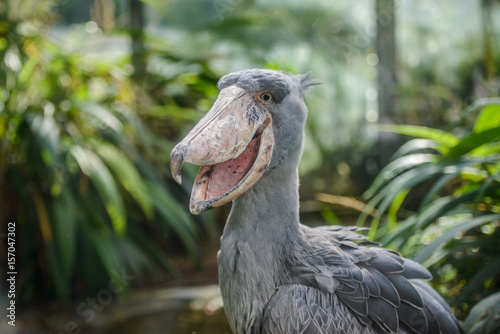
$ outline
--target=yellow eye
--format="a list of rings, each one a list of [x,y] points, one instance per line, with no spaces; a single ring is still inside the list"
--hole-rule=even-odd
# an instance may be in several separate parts
[[[272,102],[273,101],[273,97],[271,93],[267,92],[263,92],[260,96],[260,97],[262,101],[263,102],[267,104]]]

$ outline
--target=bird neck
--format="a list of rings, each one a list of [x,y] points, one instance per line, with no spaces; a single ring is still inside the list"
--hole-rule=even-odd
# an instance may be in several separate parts
[[[218,255],[219,273],[219,281],[227,317],[234,333],[258,333],[261,325],[263,311],[277,286],[284,284],[286,252],[293,251],[295,242],[299,237],[299,215],[298,174],[296,170],[287,171],[276,169],[272,170],[245,193],[233,201],[233,205],[221,241],[221,250]]]
[[[298,191],[299,183],[297,167],[291,170],[283,170],[283,168],[278,168],[271,171],[260,180],[250,189],[238,198],[234,200],[230,215],[225,227],[224,234],[231,233],[238,233],[242,239],[248,240],[254,238],[264,238],[268,237],[272,238],[272,244],[279,243],[281,239],[288,238],[288,234],[298,232],[299,216],[299,196]]]

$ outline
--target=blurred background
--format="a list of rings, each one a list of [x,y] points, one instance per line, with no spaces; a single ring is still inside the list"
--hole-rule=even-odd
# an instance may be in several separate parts
[[[305,97],[309,109],[305,149],[299,169],[301,177],[301,214],[304,224],[356,224],[373,228],[367,236],[424,264],[434,274],[432,285],[446,298],[469,332],[499,333],[500,327],[500,1],[494,0],[358,0],[270,1],[248,0],[7,0],[0,3],[0,307],[0,332],[8,333],[229,333],[217,288],[216,251],[230,205],[195,217],[186,208],[197,167],[185,165],[182,187],[174,182],[169,171],[169,151],[209,109],[217,96],[216,82],[227,73],[248,68],[270,68],[297,74],[311,71],[322,84]],[[15,268],[15,327],[10,325],[10,274]]]

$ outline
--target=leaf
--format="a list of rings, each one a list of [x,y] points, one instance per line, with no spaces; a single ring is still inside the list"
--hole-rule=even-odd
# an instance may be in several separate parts
[[[459,157],[483,145],[491,142],[500,138],[500,127],[494,127],[479,133],[473,133],[467,136],[461,140],[458,144],[451,148],[449,152],[445,155],[444,159],[451,159]]]
[[[475,156],[480,157],[484,157],[500,153],[500,142],[495,142],[497,143],[490,143],[486,145],[481,146],[473,150],[472,153]]]
[[[90,226],[86,226],[82,224],[84,233],[88,238],[99,257],[106,271],[110,283],[109,279],[115,277],[119,273],[123,271],[124,266],[121,260],[121,255],[119,252],[120,249],[117,245],[116,241],[111,233],[105,234],[103,230],[96,230]],[[122,282],[123,289],[119,293],[123,295],[128,291],[126,282]]]
[[[391,180],[400,174],[410,169],[428,162],[434,161],[437,155],[431,154],[413,154],[411,155],[403,156],[393,161],[383,168],[381,172],[377,176],[370,187],[363,195],[365,198],[369,198],[373,196],[387,181]]]
[[[40,154],[46,166],[52,166],[53,162],[58,160],[60,152],[60,145],[59,130],[53,116],[48,116],[36,115],[29,123],[36,143],[40,148]]]
[[[431,202],[436,194],[443,189],[443,187],[447,185],[451,180],[455,178],[459,175],[461,174],[461,170],[456,169],[453,173],[447,174],[443,174],[432,186],[427,192],[425,196],[420,204],[418,212],[419,211],[420,211]]]
[[[492,105],[486,105],[481,111],[478,116],[474,125],[473,132],[475,133],[479,133],[496,127],[500,127],[500,105],[496,105],[490,104]]]
[[[426,127],[421,126],[405,125],[380,125],[379,128],[382,131],[398,133],[404,135],[426,139],[430,139],[446,147],[451,147],[456,145],[460,141],[457,137],[451,133],[444,131]]]
[[[137,202],[148,219],[150,219],[153,215],[153,207],[144,183],[143,179],[135,167],[124,153],[120,151],[117,147],[106,143],[96,143],[95,148],[96,151],[104,162],[109,166],[120,182],[123,186]]]
[[[465,119],[471,114],[489,105],[500,105],[500,98],[482,98],[477,100],[466,108],[460,115],[460,117],[449,124],[448,129],[450,129],[454,128],[460,124]]]
[[[109,128],[113,130],[118,134],[121,134],[123,129],[123,123],[114,115],[110,111],[104,107],[102,105],[90,102],[78,103],[77,107],[81,109],[84,113],[90,116],[104,125]]]
[[[126,263],[132,270],[134,272],[148,271],[149,272],[154,271],[155,267],[151,257],[149,257],[147,253],[143,252],[141,248],[130,239],[124,238],[125,239],[117,240],[118,248],[120,255]]]
[[[54,243],[52,242],[45,245],[44,250],[47,257],[49,270],[53,283],[52,285],[59,299],[63,301],[68,301],[69,297],[70,287],[70,281],[64,276],[59,255],[59,253]]]
[[[165,189],[158,185],[147,181],[146,185],[156,209],[165,223],[168,223],[168,227],[172,228],[183,244],[191,258],[197,263],[199,262],[198,248],[196,244],[194,236],[195,236],[196,228],[192,219],[178,204],[178,203]]]
[[[148,128],[142,121],[135,111],[123,106],[120,106],[120,108],[116,108],[113,110],[117,115],[117,119],[123,119],[123,124],[126,125],[127,134],[130,133],[133,139],[137,145],[144,149],[148,150],[150,145],[159,141],[165,141],[164,139],[157,135]]]
[[[20,71],[17,77],[18,82],[19,86],[23,86],[27,84],[32,76],[36,68],[39,63],[39,56],[38,54],[28,58],[28,59]]]
[[[426,164],[402,174],[394,179],[392,182],[387,185],[387,189],[383,194],[387,193],[383,199],[378,206],[379,213],[385,212],[396,196],[398,196],[401,191],[406,191],[427,180],[439,173],[440,173],[442,169],[441,166],[433,164]]]
[[[437,193],[447,185],[450,181],[459,176],[463,176],[464,170],[470,170],[473,166],[486,163],[490,159],[472,159],[470,158],[463,161],[458,161],[440,162],[438,166],[441,166],[441,176],[436,180],[423,199],[418,211],[421,211],[422,208],[428,204]]]
[[[495,247],[497,243],[493,240],[489,239],[480,239],[482,238],[475,239],[475,238],[470,241],[464,241],[466,240],[470,240],[470,238],[462,239],[461,243],[447,245],[433,253],[425,262],[425,266],[428,268],[436,264],[442,260],[448,257],[455,255],[459,252],[463,252],[471,249],[483,247]]]
[[[76,256],[76,249],[77,245],[76,240],[77,223],[76,218],[78,214],[78,209],[75,204],[74,197],[69,187],[65,187],[59,196],[53,199],[52,205],[53,207],[53,215],[52,224],[54,233],[54,237],[57,248],[57,252],[61,259],[61,263],[62,277],[67,280],[70,280],[74,268]]]
[[[496,315],[492,310],[495,310],[498,305],[500,305],[500,291],[485,298],[475,305],[472,308],[469,314],[463,324],[464,329],[467,333],[471,332],[473,327],[482,319],[488,317],[493,317],[498,316],[498,312]]]
[[[456,299],[455,303],[460,303],[464,301],[476,291],[481,289],[483,286],[485,281],[496,276],[500,273],[500,256],[496,256],[498,257],[492,259],[486,264],[481,267],[467,283],[467,284]]]
[[[50,219],[47,211],[47,207],[39,191],[35,186],[32,191],[32,195],[34,206],[35,204],[35,209],[37,213],[40,231],[44,240],[45,244],[50,244],[53,240],[53,235],[52,230],[50,224]]]
[[[393,230],[397,225],[397,214],[406,197],[409,192],[409,190],[403,190],[405,191],[400,191],[396,197],[394,199],[389,208],[387,216],[387,220],[389,229],[389,231]]]
[[[367,204],[367,209],[371,211],[376,207],[377,207],[379,215],[383,214],[388,205],[384,205],[383,211],[381,208],[381,202],[390,203],[394,197],[398,195],[399,191],[407,189],[402,188],[401,185],[405,185],[407,180],[410,180],[415,177],[418,176],[418,172],[415,172],[415,169],[412,169],[396,177],[383,187],[382,188],[378,187],[378,189],[370,189],[369,196],[373,193],[373,197],[371,199]],[[367,217],[368,212],[365,211]],[[365,213],[362,214],[365,215]]]
[[[413,139],[403,144],[396,152],[392,157],[392,161],[402,157],[410,154],[421,153],[426,152],[431,150],[435,151],[439,151],[440,145],[433,140],[427,139]]]
[[[157,262],[168,272],[172,275],[178,277],[179,273],[174,266],[168,259],[166,254],[158,247],[156,243],[152,243],[150,237],[144,234],[143,230],[136,225],[132,225],[128,232],[129,234],[129,238],[132,240],[148,254],[153,259]]]
[[[436,221],[439,217],[447,215],[451,215],[454,211],[459,209],[459,205],[470,201],[476,198],[480,190],[476,189],[457,197],[453,196],[446,196],[438,199],[434,201],[426,207],[421,211],[419,213],[415,227],[418,229],[424,229],[430,224]]]
[[[381,219],[380,216],[375,216],[372,221],[367,235],[367,239],[371,241],[374,241],[376,234],[378,230],[379,224]]]
[[[478,195],[481,197],[485,196],[488,192],[494,193],[494,191],[499,189],[500,183],[500,168],[496,173],[492,175],[483,183],[479,189],[479,191]]]
[[[380,239],[381,244],[386,247],[390,245],[394,245],[396,249],[400,249],[403,243],[402,241],[407,240],[414,234],[415,226],[417,219],[417,215],[413,215],[403,221],[399,223],[395,229],[388,234],[384,235]]]
[[[112,175],[109,170],[99,157],[95,153],[88,149],[79,146],[75,146],[70,149],[70,154],[74,157],[83,173],[89,177],[95,187],[103,202],[112,224],[115,231],[120,234],[123,234],[126,228],[126,221],[125,208],[122,199]]]
[[[421,250],[414,259],[416,262],[422,263],[430,257],[438,248],[452,240],[456,235],[458,233],[462,233],[476,227],[481,225],[495,220],[500,219],[500,215],[487,215],[483,216],[477,217],[471,220],[455,226],[437,238],[432,242]]]

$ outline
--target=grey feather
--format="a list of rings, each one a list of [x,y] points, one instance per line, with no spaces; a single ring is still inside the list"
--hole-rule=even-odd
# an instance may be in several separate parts
[[[398,309],[397,308],[398,317],[403,324],[411,330],[416,333],[438,333],[439,326],[434,327],[433,331],[428,332],[428,329],[433,327],[428,324],[431,319],[427,319],[424,312],[423,308],[418,308],[403,301]],[[433,318],[434,322],[437,324],[436,320]]]
[[[401,262],[396,260],[390,253],[386,252],[379,252],[376,257],[373,258],[367,263],[371,266],[380,272],[384,274],[388,274],[401,273],[404,271],[404,266]]]
[[[376,280],[381,292],[380,294],[382,299],[386,301],[395,307],[399,307],[400,303],[400,298],[398,292],[393,285],[387,278],[387,277],[376,270],[371,270],[370,272],[375,280]]]
[[[391,333],[397,333],[399,329],[399,320],[397,315],[397,311],[395,307],[384,300],[379,298],[372,298],[368,301],[369,309],[369,316],[385,331]]]
[[[431,312],[436,320],[442,333],[464,333],[458,321],[453,315],[452,311],[441,296],[427,284],[425,282],[418,280],[411,280],[412,283],[427,302],[425,304],[425,309]],[[430,312],[426,312],[427,315]]]
[[[368,288],[369,294],[373,297],[380,297],[381,295],[380,289],[377,282],[371,274],[367,269],[363,268],[362,270],[363,276],[363,280]]]
[[[428,280],[432,279],[432,276],[429,271],[419,264],[415,262],[412,260],[404,258],[404,266],[405,270],[402,274],[405,278],[412,279],[410,278],[417,279],[421,279]]]
[[[410,282],[404,277],[397,274],[385,275],[397,290],[401,300],[409,304],[418,308],[422,308],[424,304],[421,296]]]

